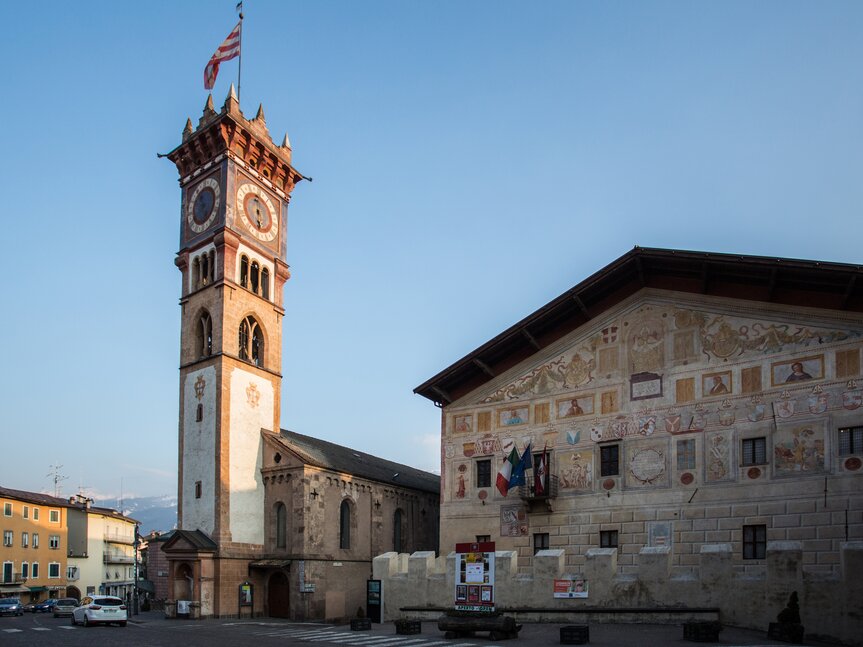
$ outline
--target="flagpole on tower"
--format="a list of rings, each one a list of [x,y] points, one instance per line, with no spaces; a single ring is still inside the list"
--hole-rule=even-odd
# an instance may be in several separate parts
[[[243,3],[242,0],[236,4],[236,8],[239,14],[240,25],[239,42],[240,44],[238,60],[238,72],[237,95],[238,104],[240,102],[241,94],[241,80],[242,58],[242,22],[244,18],[243,11]]]

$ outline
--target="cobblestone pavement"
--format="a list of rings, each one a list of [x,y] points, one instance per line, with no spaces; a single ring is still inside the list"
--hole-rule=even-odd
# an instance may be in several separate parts
[[[99,627],[90,629],[70,626],[68,619],[53,619],[39,615],[0,619],[0,644],[4,647],[53,645],[90,647],[94,644],[133,646],[227,647],[253,645],[260,647],[294,645],[349,645],[360,647],[532,647],[560,644],[560,624],[524,624],[517,640],[490,641],[485,633],[466,639],[445,639],[434,621],[423,622],[421,634],[409,636],[396,635],[393,623],[373,624],[371,631],[351,631],[349,626],[318,623],[298,623],[277,619],[207,620],[203,621],[167,620],[159,612],[147,612],[131,618],[127,627]],[[658,647],[672,645],[678,647],[696,644],[683,640],[682,625],[610,624],[590,624],[590,646]],[[749,647],[785,644],[767,639],[763,632],[724,626],[718,645]],[[807,642],[810,647],[819,646],[823,643]]]

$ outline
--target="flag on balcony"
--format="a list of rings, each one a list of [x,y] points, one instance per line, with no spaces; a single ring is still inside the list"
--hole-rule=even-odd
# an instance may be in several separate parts
[[[525,472],[531,465],[531,446],[529,443],[525,448],[519,461],[512,470],[509,482],[509,488],[525,484]]]
[[[543,452],[540,456],[537,468],[534,473],[534,491],[536,496],[545,496],[545,485],[548,467],[548,462],[547,445],[543,448]]]
[[[514,445],[510,453],[506,458],[497,476],[496,485],[497,488],[503,496],[507,495],[510,484],[510,479],[514,468],[519,462],[519,455]]]

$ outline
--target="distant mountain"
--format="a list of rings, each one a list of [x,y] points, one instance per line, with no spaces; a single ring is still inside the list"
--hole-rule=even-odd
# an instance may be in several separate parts
[[[121,501],[117,499],[97,499],[93,502],[95,506],[110,508],[121,511],[125,515],[140,522],[140,534],[145,535],[153,531],[164,532],[175,528],[177,524],[177,498],[173,496],[125,498]]]

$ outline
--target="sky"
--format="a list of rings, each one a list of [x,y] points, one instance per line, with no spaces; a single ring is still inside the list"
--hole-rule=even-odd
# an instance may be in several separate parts
[[[289,2],[246,0],[240,107],[250,119],[261,102],[274,141],[289,133],[295,168],[315,181],[297,185],[290,205],[283,341],[282,427],[431,471],[439,471],[440,410],[412,389],[637,245],[861,264],[863,177],[863,2],[722,2],[427,0]],[[4,62],[0,172],[4,290],[0,332],[6,352],[0,377],[1,486],[54,493],[53,473],[60,474],[59,493],[103,497],[176,495],[180,274],[173,262],[179,245],[180,193],[175,166],[156,156],[178,146],[187,117],[197,123],[207,99],[202,68],[238,20],[232,0],[10,3],[0,53]],[[212,94],[219,108],[239,74],[237,59],[223,64]]]

